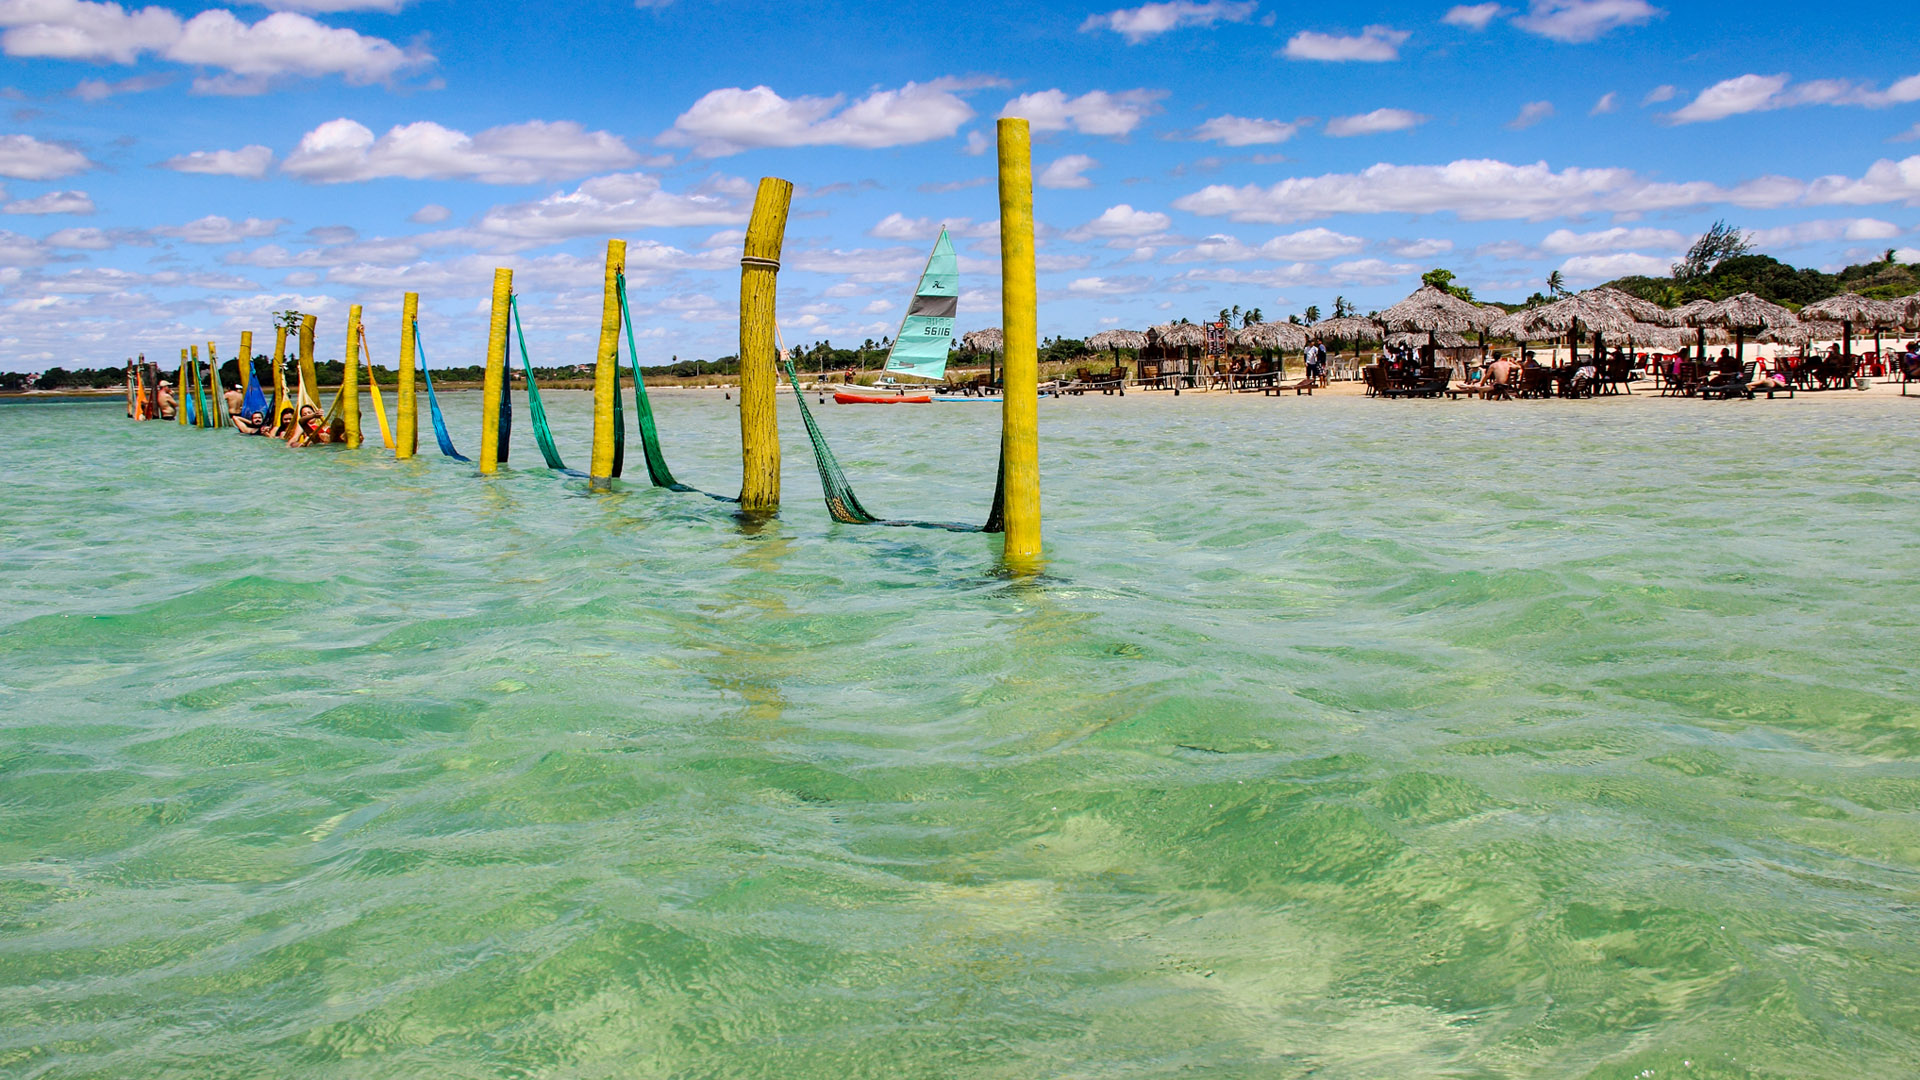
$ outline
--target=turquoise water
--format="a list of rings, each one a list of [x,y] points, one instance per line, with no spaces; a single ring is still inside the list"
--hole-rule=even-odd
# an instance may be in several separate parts
[[[787,413],[787,512],[750,527],[710,500],[635,488],[600,497],[542,471],[522,421],[512,469],[486,481],[436,455],[405,462],[123,421],[117,404],[0,408],[0,1077],[1896,1077],[1920,1062],[1920,498],[1912,464],[1920,402],[1838,395],[1720,405],[1663,400],[1495,404],[1138,396],[1043,403],[1048,574],[1022,582],[994,572],[995,537],[829,525],[794,414]],[[868,507],[889,515],[979,520],[991,493],[998,411],[986,406],[867,409],[826,406],[820,415]],[[737,412],[718,396],[662,396],[668,457],[684,480],[725,493],[738,488]],[[549,394],[562,450],[585,457],[585,395]],[[450,395],[457,440],[472,453],[477,394]]]

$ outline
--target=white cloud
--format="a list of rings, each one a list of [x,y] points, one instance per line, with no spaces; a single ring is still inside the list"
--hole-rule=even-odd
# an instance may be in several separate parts
[[[338,183],[389,177],[416,179],[470,179],[486,183],[517,184],[574,177],[632,164],[638,157],[619,137],[603,131],[587,132],[578,123],[533,121],[487,129],[474,136],[427,121],[395,126],[376,140],[370,128],[343,117],[322,124],[305,134],[280,168],[285,173],[318,183]]]
[[[1483,30],[1495,19],[1507,13],[1507,9],[1497,3],[1481,3],[1469,5],[1458,5],[1448,10],[1442,19],[1443,23],[1467,28],[1477,31]]]
[[[1920,156],[1911,156],[1898,162],[1882,159],[1872,164],[1858,180],[1837,175],[1817,178],[1806,185],[1804,201],[1811,205],[1859,205],[1900,202],[1910,205],[1920,204]]]
[[[1868,218],[1824,219],[1804,221],[1790,225],[1750,231],[1749,238],[1756,248],[1765,249],[1791,248],[1839,240],[1860,241],[1881,241],[1898,237],[1903,231],[1899,226],[1883,220]]]
[[[1591,41],[1616,28],[1643,24],[1665,14],[1664,10],[1654,7],[1645,0],[1532,0],[1527,13],[1514,19],[1514,25],[1527,32],[1554,40],[1572,43]]]
[[[1083,154],[1071,154],[1060,157],[1048,165],[1034,181],[1038,186],[1051,189],[1083,189],[1093,187],[1093,182],[1083,174],[1099,164],[1094,158]]]
[[[1618,93],[1610,91],[1599,98],[1589,112],[1590,116],[1609,114],[1618,110]]]
[[[1171,225],[1171,218],[1164,213],[1137,210],[1128,204],[1119,204],[1109,208],[1093,220],[1069,232],[1068,237],[1077,241],[1092,238],[1140,237],[1166,231]]]
[[[1421,238],[1412,240],[1391,240],[1388,245],[1390,252],[1403,258],[1425,259],[1444,254],[1453,250],[1454,244],[1450,239]]]
[[[48,192],[34,198],[9,202],[4,207],[4,213],[30,215],[69,214],[85,215],[94,213],[96,208],[88,194],[82,191],[67,190]]]
[[[1334,118],[1326,124],[1326,134],[1336,137],[1347,137],[1408,130],[1426,122],[1430,117],[1406,109],[1390,108],[1381,108],[1368,113]]]
[[[430,203],[421,207],[408,217],[409,221],[421,224],[437,224],[447,220],[451,215],[451,211],[446,207],[438,204]]]
[[[1543,239],[1540,247],[1548,253],[1560,255],[1588,254],[1646,248],[1662,251],[1683,251],[1691,239],[1680,232],[1665,229],[1616,227],[1592,232],[1578,233],[1565,229],[1555,230]]]
[[[1342,234],[1329,229],[1317,227],[1271,238],[1257,247],[1250,246],[1235,238],[1223,235],[1209,236],[1194,246],[1175,253],[1167,258],[1168,263],[1199,262],[1231,262],[1257,260],[1296,261],[1318,261],[1358,253],[1365,248],[1365,241],[1359,237]]]
[[[46,238],[46,245],[57,248],[103,251],[122,244],[150,246],[152,241],[139,231],[127,229],[104,229],[93,227],[59,229]]]
[[[941,219],[928,217],[909,218],[898,212],[890,214],[868,230],[867,235],[888,240],[922,242],[935,240],[944,225],[953,235],[973,235],[983,231],[974,229],[972,219],[962,217]],[[726,237],[728,246],[738,246],[745,233],[729,232],[720,235]],[[997,222],[983,232],[997,240]]]
[[[1000,111],[1000,117],[1026,117],[1034,131],[1055,131],[1071,129],[1086,135],[1123,136],[1130,134],[1146,116],[1158,111],[1157,101],[1166,96],[1165,92],[1140,89],[1112,93],[1097,90],[1071,98],[1058,88],[1017,96]]]
[[[22,134],[0,135],[0,177],[24,180],[52,180],[75,174],[92,167],[92,162],[83,154],[70,148]]]
[[[262,6],[275,10],[289,10],[324,14],[357,11],[376,11],[386,13],[398,13],[409,0],[253,0]]]
[[[869,149],[913,144],[953,136],[975,111],[944,82],[921,84],[910,82],[896,90],[877,90],[843,108],[844,96],[784,98],[767,86],[714,89],[699,99],[657,141],[665,145],[689,145],[702,157],[726,156],[754,147],[843,146]]]
[[[195,151],[174,157],[160,163],[160,167],[183,173],[210,175],[220,175],[256,179],[264,177],[273,162],[274,155],[270,148],[260,145],[249,145],[237,150]]]
[[[96,79],[83,79],[70,92],[71,96],[84,102],[93,103],[119,95],[148,92],[169,85],[173,80],[173,76],[166,74],[156,74],[130,77],[115,81]]]
[[[228,74],[195,80],[195,90],[217,93],[259,93],[276,77],[339,75],[356,84],[386,81],[405,70],[433,62],[425,51],[402,49],[385,40],[322,24],[305,15],[281,11],[249,25],[225,9],[208,9],[183,22],[173,11],[155,6],[134,10],[90,0],[0,0],[0,47],[7,55],[132,64],[148,53],[181,63],[220,69]]]
[[[1894,136],[1890,137],[1888,141],[1897,142],[1904,142],[1920,140],[1920,123],[1916,123],[1914,126]]]
[[[1920,100],[1920,74],[1897,81],[1885,90],[1878,90],[1845,80],[1829,79],[1792,83],[1789,76],[1783,73],[1776,75],[1748,74],[1721,81],[1701,92],[1694,101],[1665,117],[1670,123],[1681,124],[1717,120],[1733,115],[1807,105],[1851,105],[1875,108]]]
[[[0,267],[38,266],[53,257],[53,253],[47,245],[30,237],[0,229]]]
[[[1151,289],[1155,282],[1149,277],[1131,276],[1112,278],[1095,276],[1073,280],[1068,287],[1068,291],[1073,294],[1085,296],[1108,296],[1137,294]]]
[[[1506,125],[1510,130],[1520,130],[1533,126],[1555,115],[1555,110],[1551,102],[1542,100],[1526,103],[1521,108],[1515,118]]]
[[[1222,115],[1208,120],[1195,129],[1192,137],[1199,141],[1211,141],[1232,147],[1284,143],[1299,132],[1300,124],[1257,118],[1247,118],[1228,115]]]
[[[1201,2],[1186,0],[1171,0],[1171,2],[1148,3],[1136,8],[1119,9],[1108,13],[1091,15],[1081,24],[1080,31],[1087,32],[1109,29],[1123,36],[1129,44],[1137,44],[1157,35],[1179,28],[1192,26],[1209,27],[1221,22],[1241,23],[1252,17],[1258,6],[1254,0],[1208,0]]]
[[[1665,276],[1671,271],[1671,258],[1650,256],[1631,252],[1613,254],[1576,256],[1567,260],[1559,269],[1566,277],[1577,282],[1599,282],[1630,275]]]
[[[154,235],[176,239],[195,244],[231,244],[246,239],[254,239],[272,236],[288,223],[285,219],[269,219],[249,218],[236,222],[220,215],[212,215],[178,226],[161,226],[151,230]]]
[[[983,131],[976,129],[968,133],[963,149],[966,154],[973,156],[979,156],[984,154],[989,150],[995,148],[995,140]]]
[[[1805,184],[1768,177],[1731,190],[1703,182],[1678,184],[1653,182],[1630,170],[1615,168],[1570,168],[1556,172],[1544,162],[1519,165],[1480,158],[1435,166],[1406,166],[1381,163],[1355,173],[1290,178],[1267,187],[1214,185],[1175,200],[1174,207],[1202,215],[1221,215],[1237,221],[1289,222],[1347,213],[1453,213],[1465,220],[1516,219],[1537,220],[1595,212],[1633,212],[1692,206],[1719,201],[1734,201],[1746,205],[1783,205],[1805,190]]]
[[[557,192],[539,200],[493,207],[476,222],[473,231],[487,238],[537,244],[581,236],[600,236],[638,229],[694,225],[732,225],[744,222],[748,215],[742,199],[751,195],[744,185],[718,184],[705,191],[678,193],[666,192],[657,178],[643,173],[627,173],[589,179],[572,192]]]
[[[1410,33],[1382,25],[1369,25],[1357,36],[1344,36],[1303,30],[1290,38],[1280,54],[1290,59],[1338,62],[1353,61],[1376,62],[1399,60],[1398,48],[1410,37]]]
[[[1678,88],[1671,84],[1662,84],[1651,89],[1642,100],[1642,107],[1665,102],[1673,99],[1678,93]]]

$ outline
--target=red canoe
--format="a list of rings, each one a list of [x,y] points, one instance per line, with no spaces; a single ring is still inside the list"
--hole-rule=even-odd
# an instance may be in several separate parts
[[[870,404],[919,403],[931,403],[932,399],[929,394],[905,395],[875,395],[851,393],[837,390],[834,394],[834,400],[840,404],[853,404],[857,403]]]

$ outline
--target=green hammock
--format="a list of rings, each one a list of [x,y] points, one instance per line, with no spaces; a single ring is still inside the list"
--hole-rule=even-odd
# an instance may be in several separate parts
[[[650,482],[655,486],[678,492],[698,493],[720,501],[737,502],[737,498],[703,491],[677,481],[665,461],[660,445],[657,428],[638,360],[631,314],[623,272],[616,272],[616,281],[634,385],[635,411]],[[614,475],[619,476],[624,444],[624,424],[620,411],[620,400],[617,393],[617,371],[616,367],[616,464]]]
[[[826,506],[833,521],[848,524],[863,524],[934,529],[956,532],[996,533],[1003,531],[1002,512],[1004,489],[1004,443],[991,507],[986,525],[880,519],[864,507],[852,489],[812,415],[797,381],[797,376],[791,359],[786,359],[784,366],[799,407],[803,423],[810,439],[817,468],[821,479]]]
[[[587,475],[568,468],[557,451],[530,361],[521,321],[517,307],[517,298],[510,294],[509,303],[527,384],[529,410],[536,442],[548,468],[575,476]]]

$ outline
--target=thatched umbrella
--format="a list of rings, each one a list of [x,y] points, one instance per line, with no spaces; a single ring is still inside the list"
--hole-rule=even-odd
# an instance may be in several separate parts
[[[1434,336],[1441,332],[1463,333],[1469,331],[1485,331],[1495,319],[1489,311],[1444,289],[1424,284],[1409,297],[1380,313],[1378,320],[1389,333],[1425,333],[1428,337],[1427,345],[1431,348],[1438,346]]]
[[[1496,323],[1492,329],[1496,333],[1522,342],[1567,336],[1576,358],[1582,328],[1594,334],[1594,350],[1597,355],[1604,351],[1604,336],[1624,336],[1639,326],[1667,324],[1671,316],[1662,308],[1616,289],[1598,287],[1549,304],[1517,312]]]
[[[1386,343],[1393,347],[1407,346],[1416,347],[1421,344],[1431,343],[1438,348],[1451,349],[1463,348],[1470,344],[1464,335],[1450,331],[1440,331],[1429,334],[1421,334],[1408,332],[1391,334],[1386,337]]]
[[[991,327],[967,332],[960,338],[962,351],[987,354],[989,365],[989,383],[996,382],[994,359],[994,352],[1004,351],[1004,334],[1001,328]]]
[[[1343,341],[1353,345],[1356,363],[1361,355],[1360,345],[1382,342],[1385,335],[1379,324],[1370,319],[1354,316],[1344,316],[1324,320],[1312,325],[1310,329],[1311,336],[1322,341]]]
[[[1894,305],[1848,292],[1806,305],[1801,312],[1801,318],[1837,322],[1840,326],[1843,354],[1851,359],[1851,336],[1855,324],[1877,328],[1888,322],[1900,320],[1902,315]],[[1879,350],[1879,343],[1876,336],[1876,354]]]
[[[1086,343],[1089,349],[1115,351],[1123,348],[1130,349],[1139,349],[1147,344],[1147,336],[1144,332],[1121,329],[1112,329],[1097,333],[1087,339]]]
[[[1792,326],[1772,327],[1764,330],[1755,337],[1757,342],[1788,344],[1804,349],[1814,341],[1841,338],[1845,332],[1842,324],[1837,322],[1808,320],[1803,318]]]
[[[1232,339],[1235,344],[1250,348],[1262,348],[1282,350],[1302,350],[1308,342],[1308,331],[1301,326],[1288,322],[1267,323],[1256,323],[1245,327],[1235,333]]]
[[[1699,309],[1689,320],[1695,326],[1719,326],[1733,331],[1736,338],[1736,358],[1744,363],[1744,339],[1747,332],[1794,327],[1799,321],[1790,310],[1767,301],[1750,292],[1745,292]]]
[[[1164,347],[1203,347],[1206,342],[1205,329],[1201,324],[1188,323],[1161,324],[1150,327],[1147,333],[1148,343],[1156,343]]]

